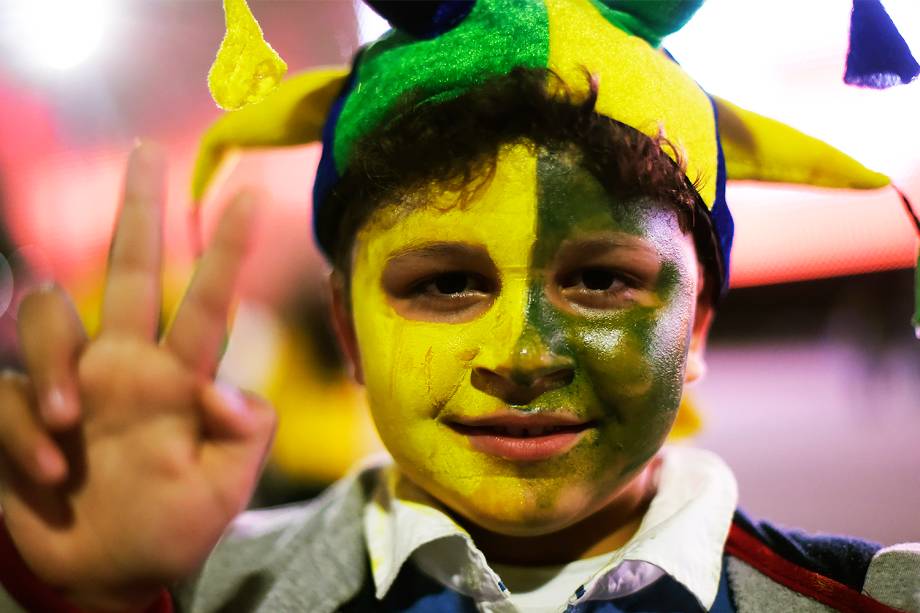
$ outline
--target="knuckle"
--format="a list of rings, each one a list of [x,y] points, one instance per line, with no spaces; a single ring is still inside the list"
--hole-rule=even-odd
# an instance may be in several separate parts
[[[112,402],[117,404],[127,402],[136,406],[150,406],[154,404],[168,406],[173,406],[189,394],[190,376],[167,351],[139,340],[110,337],[98,339],[82,356],[77,367],[80,387],[95,404]]]
[[[144,372],[145,368],[136,368],[140,360],[124,343],[101,339],[87,350],[80,359],[77,366],[77,373],[80,387],[91,395],[104,395],[115,389],[122,389],[134,378]]]
[[[98,349],[98,344],[85,353],[79,361],[77,368],[78,379],[81,387],[91,393],[96,392],[102,389],[108,384],[109,378],[112,374],[112,365],[111,361],[106,359],[106,354]]]
[[[227,299],[224,293],[216,290],[212,287],[204,288],[198,293],[196,302],[204,318],[210,320],[220,320],[226,318],[228,308]]]

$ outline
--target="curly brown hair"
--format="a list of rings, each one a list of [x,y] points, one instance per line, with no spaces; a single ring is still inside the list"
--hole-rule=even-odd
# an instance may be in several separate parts
[[[462,194],[471,194],[492,176],[500,147],[513,143],[528,143],[539,149],[573,149],[580,154],[580,162],[616,200],[645,196],[675,208],[682,231],[694,231],[699,257],[711,274],[715,257],[709,216],[697,212],[703,205],[693,182],[685,175],[681,153],[662,133],[653,138],[595,111],[598,92],[598,82],[586,72],[587,85],[579,93],[548,69],[517,68],[508,73],[491,79],[455,97],[440,99],[424,91],[416,91],[400,102],[389,120],[356,141],[345,172],[328,196],[316,225],[319,239],[331,254],[334,266],[348,280],[354,236],[381,203],[405,202],[410,206],[425,199],[406,197],[435,186]]]

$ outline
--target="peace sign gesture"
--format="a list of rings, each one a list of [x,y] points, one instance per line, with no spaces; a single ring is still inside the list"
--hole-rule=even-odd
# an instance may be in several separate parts
[[[238,196],[225,210],[171,326],[161,340],[156,338],[160,307],[165,161],[156,147],[139,146],[129,160],[122,206],[112,244],[99,333],[89,340],[67,296],[55,287],[34,292],[23,301],[19,315],[19,338],[28,374],[6,373],[0,382],[0,507],[16,547],[33,572],[50,585],[60,588],[75,603],[97,609],[142,605],[164,586],[193,573],[216,543],[224,529],[249,499],[274,429],[274,413],[263,402],[213,381],[227,324],[227,315],[251,235],[254,207],[250,197]]]

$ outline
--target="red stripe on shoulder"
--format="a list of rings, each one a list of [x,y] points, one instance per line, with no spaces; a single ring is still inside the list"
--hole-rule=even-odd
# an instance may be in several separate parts
[[[897,609],[892,608],[832,579],[800,566],[783,558],[758,539],[736,523],[732,523],[725,549],[726,553],[746,563],[776,582],[794,591],[844,613],[906,613]]]
[[[38,613],[89,613],[70,604],[57,590],[46,584],[30,570],[19,553],[0,515],[0,583],[10,596],[26,611]],[[170,595],[165,588],[151,605],[143,609],[133,610],[139,613],[174,613],[173,603]]]

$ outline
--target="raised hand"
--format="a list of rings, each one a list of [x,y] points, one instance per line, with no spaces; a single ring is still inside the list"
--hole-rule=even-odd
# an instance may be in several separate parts
[[[105,610],[146,604],[162,587],[195,572],[232,518],[243,509],[253,489],[274,428],[274,412],[260,400],[213,381],[227,327],[227,317],[242,262],[250,240],[254,209],[250,197],[239,196],[227,207],[168,332],[158,340],[165,161],[158,149],[143,145],[133,152],[128,166],[123,203],[112,245],[99,334],[88,339],[68,297],[56,287],[33,292],[22,303],[17,321],[27,374],[5,373],[0,381],[0,505],[10,536],[33,572],[79,605]]]

